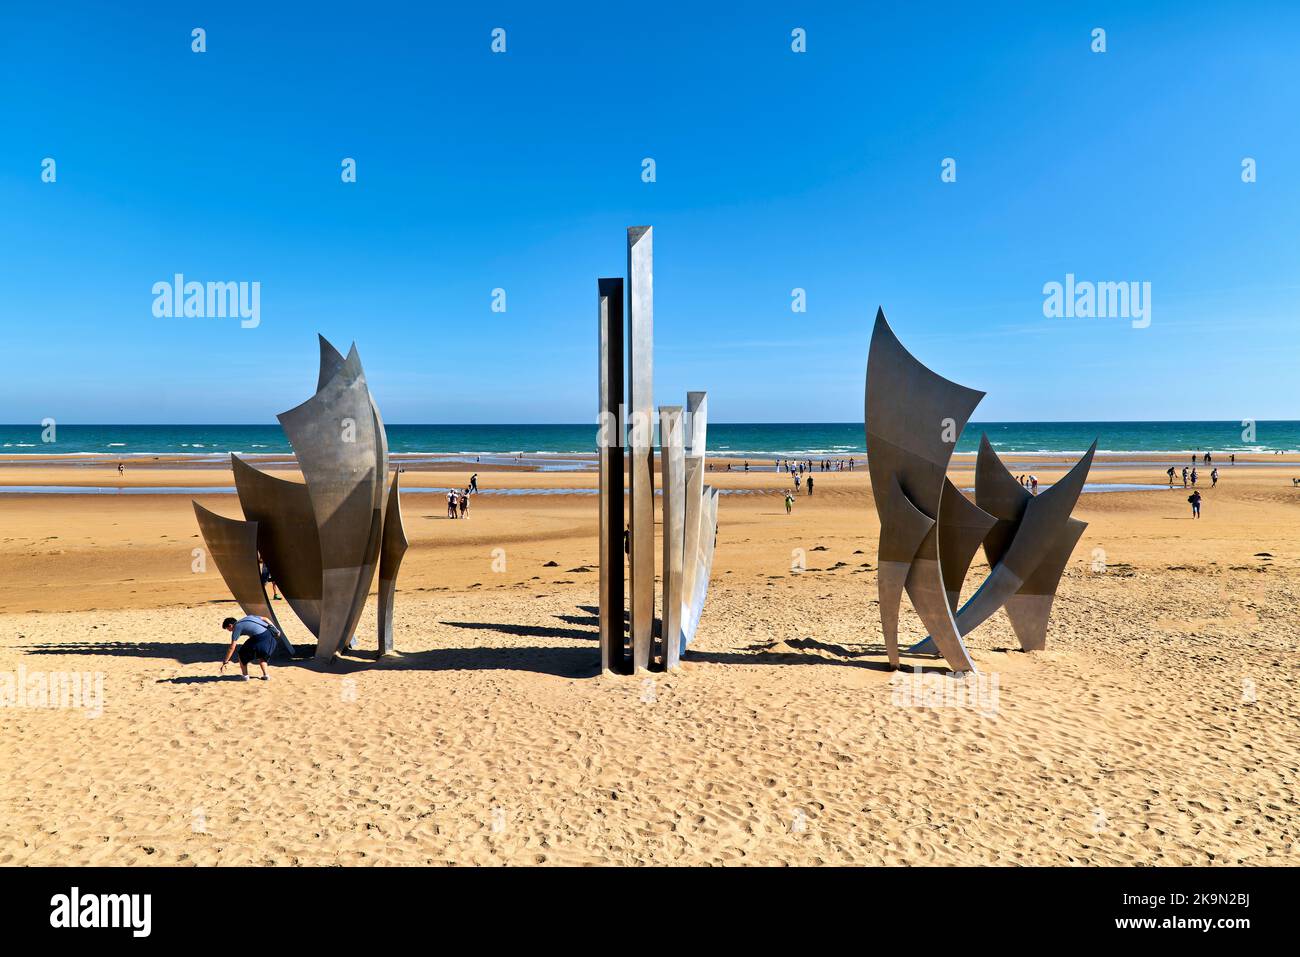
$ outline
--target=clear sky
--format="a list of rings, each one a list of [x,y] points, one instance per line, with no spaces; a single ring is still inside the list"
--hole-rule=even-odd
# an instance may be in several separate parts
[[[656,401],[681,402],[687,389],[707,389],[715,421],[861,421],[867,342],[876,307],[882,304],[904,343],[939,373],[988,392],[976,420],[1300,418],[1300,13],[1293,3],[733,4],[137,3],[111,14],[99,3],[6,4],[0,15],[0,324],[6,373],[0,381],[0,422],[268,422],[314,389],[317,330],[344,348],[354,339],[388,422],[586,422],[596,406],[596,277],[625,273],[625,226],[656,226]],[[244,330],[234,318],[155,318],[152,285],[180,273],[193,280],[261,282],[260,326]],[[1043,286],[1070,273],[1080,280],[1151,282],[1151,326],[1140,330],[1126,319],[1045,318]],[[342,158],[356,158],[357,183],[341,182]],[[206,29],[207,53],[192,53],[192,28]],[[791,312],[793,288],[806,289],[807,312]],[[506,30],[506,53],[492,53],[492,29]],[[1245,157],[1257,162],[1257,183],[1241,182]],[[807,52],[791,51],[793,29],[806,29]],[[1095,27],[1106,29],[1106,53],[1091,52]],[[56,160],[56,182],[41,182],[44,158]],[[956,160],[956,182],[941,181],[943,159]],[[654,158],[656,182],[642,182],[643,158]],[[506,290],[506,312],[490,310],[496,287]]]

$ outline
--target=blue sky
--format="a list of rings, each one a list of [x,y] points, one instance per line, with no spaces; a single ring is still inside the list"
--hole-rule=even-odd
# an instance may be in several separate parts
[[[715,421],[860,421],[870,320],[882,304],[903,341],[939,373],[988,392],[976,420],[1296,418],[1300,347],[1300,14],[1286,4],[897,4],[300,4],[167,3],[113,16],[96,4],[8,5],[0,17],[0,198],[0,314],[8,373],[0,382],[0,422],[268,422],[314,388],[317,330],[344,346],[355,339],[384,416],[390,422],[582,422],[595,416],[595,279],[625,272],[625,226],[656,226],[656,400],[668,405],[704,387]],[[1151,282],[1151,325],[1139,330],[1124,319],[1045,319],[1042,286],[1069,273],[1086,280]],[[199,281],[260,281],[261,325],[243,330],[236,319],[154,317],[152,285],[179,272]],[[342,158],[357,159],[358,182],[340,182]],[[1241,182],[1242,158],[1257,160],[1258,182]],[[790,311],[793,288],[807,289],[807,313]],[[207,53],[191,52],[192,28],[207,30]],[[957,182],[940,182],[943,158],[957,160]],[[490,52],[494,27],[506,29],[506,54]],[[1106,53],[1090,51],[1092,28],[1106,29]],[[807,53],[791,51],[793,28],[807,30]],[[56,159],[57,182],[41,182],[43,158]],[[643,157],[655,159],[657,182],[641,182]],[[495,287],[506,289],[507,312],[490,311]]]

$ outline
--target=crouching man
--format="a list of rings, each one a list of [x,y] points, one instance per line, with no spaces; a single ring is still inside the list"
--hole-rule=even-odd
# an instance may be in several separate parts
[[[280,635],[274,625],[264,617],[250,615],[238,620],[228,617],[223,622],[222,629],[231,632],[231,641],[221,668],[222,673],[236,651],[240,637],[246,638],[243,645],[237,648],[242,679],[249,680],[248,665],[250,661],[255,661],[260,665],[263,680],[269,680],[266,662],[274,652]]]

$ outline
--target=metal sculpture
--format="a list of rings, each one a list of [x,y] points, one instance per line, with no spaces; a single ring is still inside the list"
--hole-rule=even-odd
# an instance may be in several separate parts
[[[390,491],[383,520],[383,529],[380,553],[377,620],[378,634],[378,653],[380,657],[394,653],[393,624],[393,610],[397,575],[409,542],[405,534],[401,516],[399,485],[399,473],[394,472]]]
[[[653,227],[631,227],[627,231],[628,313],[627,358],[628,366],[628,410],[631,418],[629,439],[629,580],[630,626],[634,672],[646,670],[650,663],[654,618],[654,547],[653,358]]]
[[[320,336],[320,370],[316,395],[278,418],[294,450],[304,483],[269,476],[232,454],[232,468],[242,508],[252,530],[251,547],[245,530],[240,548],[231,548],[229,527],[212,522],[217,517],[195,505],[200,527],[227,584],[248,613],[263,614],[249,606],[248,576],[253,574],[265,604],[258,571],[259,552],[290,606],[317,639],[316,659],[330,660],[355,641],[355,631],[378,568],[380,575],[379,654],[392,653],[392,603],[398,566],[408,543],[402,527],[397,477],[385,497],[388,457],[386,434],[354,345],[346,358]]]
[[[599,407],[600,431],[598,441],[600,506],[599,529],[600,555],[599,634],[602,672],[621,672],[625,670],[624,575],[624,439],[620,425],[623,393],[623,280],[619,278],[598,279]]]
[[[660,430],[662,489],[662,524],[663,530],[661,635],[664,670],[673,670],[678,666],[681,648],[682,593],[685,540],[685,462],[682,429],[682,406],[660,407]]]
[[[976,670],[962,638],[1000,608],[1005,606],[1024,650],[1042,649],[1053,596],[1071,552],[1086,524],[1070,518],[1092,460],[1095,444],[1059,483],[1033,497],[1003,467],[984,437],[977,462],[975,502],[968,500],[945,475],[957,440],[984,393],[958,385],[935,374],[906,351],[878,309],[868,360],[865,412],[869,472],[881,526],[878,567],[879,604],[886,650],[891,666],[899,666],[898,617],[904,589],[930,635],[908,651],[940,654],[954,671]],[[990,575],[964,605],[959,605],[961,587],[974,556],[982,543],[990,563]]]
[[[704,484],[707,394],[688,392],[687,407],[659,407],[659,432],[663,512],[662,593],[658,635],[655,630],[653,348],[653,228],[633,226],[627,230],[628,255],[626,351],[627,407],[623,407],[623,279],[598,279],[600,540],[600,652],[602,673],[630,674],[656,667],[668,670],[676,668],[698,625],[707,589],[716,537],[717,492]],[[627,627],[624,631],[624,552],[628,561]],[[624,441],[627,445],[627,520],[624,524]]]

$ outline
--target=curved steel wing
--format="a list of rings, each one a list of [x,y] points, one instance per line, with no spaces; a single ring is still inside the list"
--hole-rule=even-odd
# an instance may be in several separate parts
[[[231,460],[237,492],[245,517],[257,524],[257,546],[276,584],[290,606],[313,635],[319,636],[322,593],[322,574],[320,540],[308,487],[302,483],[279,478],[261,471],[232,453]]]
[[[346,361],[343,355],[322,335],[318,334],[320,355],[318,381],[316,392],[321,391],[325,386],[343,367]]]
[[[945,478],[941,499],[938,535],[939,557],[946,596],[951,609],[955,612],[959,606],[959,598],[962,584],[977,551],[996,521],[995,517],[965,497],[949,479]]]
[[[394,472],[383,520],[383,530],[379,561],[378,612],[378,652],[380,656],[394,653],[393,624],[393,608],[395,596],[395,583],[402,560],[409,545],[403,526],[400,502],[399,473]]]
[[[196,502],[192,502],[197,522],[211,557],[232,595],[247,615],[261,616],[272,620],[281,635],[281,643],[292,656],[294,651],[276,617],[262,585],[258,555],[258,527],[256,522],[228,518],[212,512]]]
[[[881,616],[891,664],[897,664],[897,615],[901,598],[900,577],[920,617],[954,671],[974,670],[948,603],[939,560],[939,532],[942,491],[955,442],[984,393],[961,386],[934,373],[910,354],[896,338],[881,309],[877,314],[869,353],[865,397],[865,427],[869,471],[881,524],[878,580]],[[909,518],[903,501],[934,523],[918,541],[916,519]],[[896,483],[902,497],[891,490]]]
[[[1061,578],[1075,546],[1087,526],[1086,522],[1070,518],[1051,545],[1044,559],[1025,581],[1017,593],[1009,598],[1004,608],[1024,651],[1042,650],[1045,646],[1046,632],[1054,599]]]
[[[317,659],[330,660],[351,637],[374,575],[374,557],[378,551],[377,504],[381,501],[383,476],[377,470],[380,437],[376,434],[377,420],[355,345],[335,374],[310,400],[277,416],[294,449],[310,495],[317,524],[322,556],[322,603]]]
[[[1095,440],[1089,449],[1065,476],[1037,496],[1030,496],[1018,525],[987,579],[959,611],[956,620],[963,634],[978,626],[1021,589],[1032,574],[1063,542],[1071,532],[1068,523],[1086,480],[1096,448]],[[991,564],[1004,543],[1000,538],[988,553]],[[1077,539],[1077,534],[1068,546],[1071,551]],[[1069,556],[1067,550],[1062,566]]]

